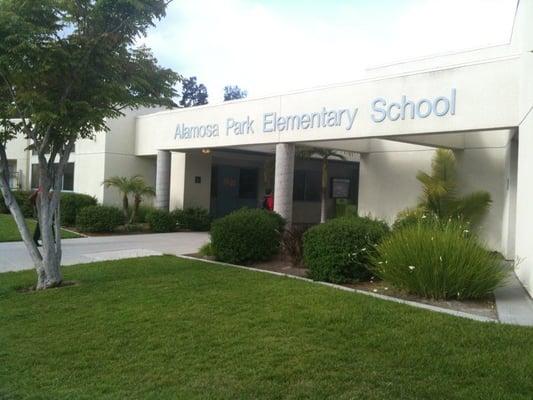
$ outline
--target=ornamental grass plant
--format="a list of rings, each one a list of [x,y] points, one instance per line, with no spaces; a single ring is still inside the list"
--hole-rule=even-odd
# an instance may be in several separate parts
[[[483,246],[475,235],[470,232],[467,225],[457,220],[441,221],[437,218],[426,218],[415,224],[396,230],[377,247],[377,255],[371,260],[375,274],[398,289],[430,299],[476,299],[485,297],[493,292],[505,280],[506,272],[502,261]]]

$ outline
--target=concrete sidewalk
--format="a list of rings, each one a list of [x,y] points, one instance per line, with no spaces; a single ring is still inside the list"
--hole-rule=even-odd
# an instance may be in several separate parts
[[[151,255],[170,254],[178,255],[196,252],[202,245],[208,242],[209,238],[208,233],[192,232],[181,232],[177,233],[151,234],[92,237],[75,239],[62,239],[63,255],[62,265],[66,265],[124,258],[147,256]],[[15,271],[34,268],[23,242],[10,242],[8,243],[0,243],[0,272]]]
[[[499,320],[502,323],[526,326],[533,326],[533,301],[524,288],[512,270],[510,272],[505,285],[494,292],[496,303],[496,307]]]

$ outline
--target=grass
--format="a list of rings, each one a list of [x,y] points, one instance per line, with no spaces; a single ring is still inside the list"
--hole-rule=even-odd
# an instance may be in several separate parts
[[[0,214],[0,242],[5,242],[20,241],[21,237],[17,227],[14,220],[10,214]],[[66,239],[69,238],[76,238],[80,237],[80,235],[66,230],[62,230],[62,238]],[[30,218],[26,220],[31,233],[35,228],[36,222]]]
[[[64,268],[66,279],[78,281],[78,285],[44,292],[18,292],[15,288],[31,286],[35,277],[32,271],[0,274],[0,399],[379,399],[530,399],[533,392],[533,329],[477,322],[435,313],[297,280],[223,266],[163,256],[100,263]]]

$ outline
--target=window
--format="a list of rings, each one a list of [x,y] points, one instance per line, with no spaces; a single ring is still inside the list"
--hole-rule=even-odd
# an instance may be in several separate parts
[[[65,167],[64,175],[63,179],[62,190],[67,191],[73,191],[74,181],[74,163],[68,163]],[[38,186],[39,177],[38,174],[38,164],[32,164],[31,175],[31,187],[35,190]]]
[[[257,169],[240,169],[239,182],[239,198],[244,199],[257,199],[258,181],[258,173]]]
[[[294,180],[293,199],[296,201],[302,201],[315,202],[320,201],[321,195],[321,175],[319,171],[306,171],[296,170],[294,174]]]

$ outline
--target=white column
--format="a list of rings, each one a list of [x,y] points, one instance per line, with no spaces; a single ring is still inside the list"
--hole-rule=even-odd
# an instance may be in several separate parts
[[[168,210],[169,209],[170,187],[171,156],[170,151],[158,150],[157,155],[156,178],[156,191],[155,206],[156,208]]]
[[[290,144],[280,143],[276,145],[275,170],[274,195],[274,211],[281,215],[286,221],[288,226],[292,223],[293,203],[293,190],[294,170],[295,144]]]

